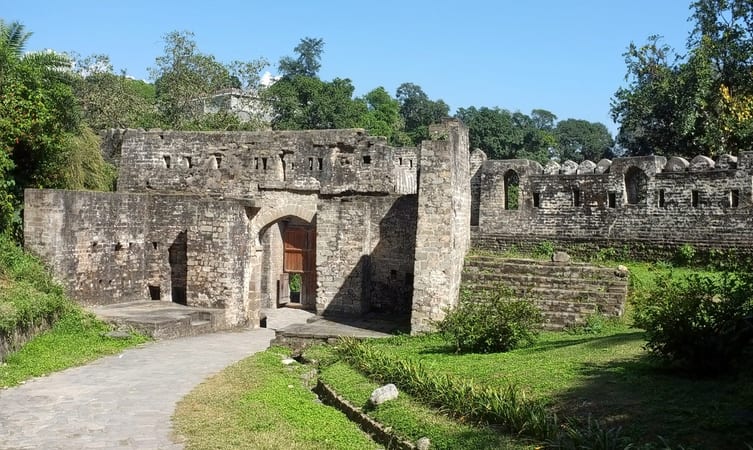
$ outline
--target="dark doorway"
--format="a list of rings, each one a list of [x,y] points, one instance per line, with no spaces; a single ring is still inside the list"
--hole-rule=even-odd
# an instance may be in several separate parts
[[[179,233],[169,248],[170,280],[172,301],[179,304],[187,305],[187,234],[185,230]]]

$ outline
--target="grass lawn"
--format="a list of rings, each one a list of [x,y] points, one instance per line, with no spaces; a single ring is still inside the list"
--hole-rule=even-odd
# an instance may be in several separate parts
[[[10,354],[0,366],[0,388],[14,386],[30,378],[44,375],[70,367],[81,365],[103,356],[117,353],[126,348],[146,342],[148,338],[133,333],[129,339],[114,339],[103,336],[111,327],[71,304],[51,329],[37,336],[23,346],[20,350]]]
[[[289,354],[287,349],[274,348],[252,356],[228,368],[204,382],[178,403],[173,419],[176,433],[185,438],[186,449],[279,449],[283,450],[326,449],[374,449],[380,447],[339,411],[319,403],[307,386],[313,378],[309,376],[313,368],[296,363],[285,365],[280,361]]]

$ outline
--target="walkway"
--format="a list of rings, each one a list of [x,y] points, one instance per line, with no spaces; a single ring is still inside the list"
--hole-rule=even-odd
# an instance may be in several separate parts
[[[176,403],[204,379],[236,361],[267,348],[274,335],[272,328],[211,334],[173,340],[160,341],[125,351],[121,354],[100,359],[88,365],[70,369],[45,377],[32,380],[18,387],[0,391],[0,449],[181,449],[182,445],[174,443],[171,437],[171,419]],[[269,321],[269,327],[279,327],[292,322],[305,321],[306,317],[302,312],[279,310]]]

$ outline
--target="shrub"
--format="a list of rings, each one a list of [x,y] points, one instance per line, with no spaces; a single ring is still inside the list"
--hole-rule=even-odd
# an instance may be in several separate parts
[[[497,292],[477,294],[473,299],[466,293],[462,294],[459,304],[455,308],[448,311],[444,320],[438,323],[438,329],[459,351],[484,353],[506,351],[516,347],[521,343],[533,343],[537,337],[543,319],[538,308],[529,300],[515,298],[513,292],[506,288],[500,288]]]
[[[555,248],[554,244],[550,241],[542,241],[537,243],[532,252],[533,256],[540,258],[548,258],[552,256],[555,252]]]
[[[682,265],[688,266],[693,264],[696,254],[696,249],[691,245],[686,243],[679,247],[677,251],[676,258],[678,262]]]
[[[699,374],[715,374],[728,370],[750,345],[753,337],[753,275],[747,272],[734,272],[715,277],[692,275],[679,279],[664,276],[657,279],[655,286],[644,294],[635,298],[635,324],[647,331],[647,349],[669,362]]]

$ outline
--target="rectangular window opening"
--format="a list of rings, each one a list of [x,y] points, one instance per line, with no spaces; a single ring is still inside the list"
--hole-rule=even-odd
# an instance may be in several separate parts
[[[165,168],[170,168],[171,166],[171,157],[168,155],[163,155],[164,164]]]
[[[264,157],[262,157],[262,170],[265,171],[267,170],[267,162],[268,158]]]
[[[363,160],[363,164],[367,164],[365,165],[371,164],[371,156],[369,155],[363,155],[362,160]]]
[[[188,156],[186,156],[185,159],[187,164],[187,168],[192,168],[193,166],[192,161],[192,157]]]
[[[663,189],[658,191],[658,205],[660,208],[664,208],[666,206],[665,203],[665,192]]]
[[[161,293],[160,286],[150,285],[148,285],[149,294],[151,300],[161,300]]]
[[[221,166],[222,160],[222,155],[218,154],[215,154],[214,157],[216,161],[216,166],[218,170]]]
[[[694,189],[691,193],[691,206],[695,208],[699,207],[699,191],[695,190]]]
[[[309,166],[309,170],[312,171],[314,170],[314,160],[313,158],[309,158],[308,160]]]
[[[256,157],[254,159],[254,169],[257,170],[259,169],[259,159],[260,158]]]
[[[616,208],[616,193],[614,192],[609,192],[608,195],[608,207],[611,208]]]
[[[321,171],[323,167],[323,158],[317,158],[318,170]]]
[[[738,190],[731,190],[729,194],[729,201],[730,207],[737,208],[739,205],[740,191]]]
[[[573,206],[576,207],[580,207],[581,205],[581,194],[580,189],[576,188],[575,187],[572,191],[573,201]]]
[[[403,158],[401,157],[399,157],[399,165],[402,166],[403,164]]]
[[[537,193],[533,193],[533,207],[536,208],[540,208],[540,193],[536,192]]]

